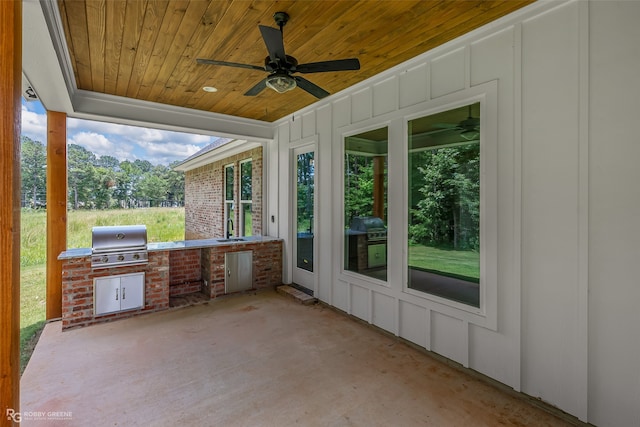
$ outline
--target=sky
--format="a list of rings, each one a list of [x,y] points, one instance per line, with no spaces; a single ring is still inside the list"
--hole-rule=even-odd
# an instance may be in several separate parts
[[[133,161],[137,159],[147,160],[154,165],[168,165],[173,161],[185,159],[211,143],[216,138],[208,135],[200,135],[168,131],[79,119],[67,118],[67,143],[80,145],[98,156],[109,155],[115,157],[120,161],[127,160]],[[22,136],[26,136],[35,141],[39,141],[46,144],[46,111],[39,101],[26,101],[22,98]]]

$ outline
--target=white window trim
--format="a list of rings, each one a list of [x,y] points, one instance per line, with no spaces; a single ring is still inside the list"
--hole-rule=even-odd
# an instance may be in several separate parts
[[[235,181],[235,163],[223,165],[223,198],[224,202],[223,223],[223,229],[224,237],[226,237],[228,232],[228,228],[227,213],[229,206],[233,207],[235,202],[235,194],[232,194],[229,200],[227,198],[227,170],[229,167],[233,168],[233,185],[234,189],[233,192],[235,193],[236,182]],[[236,218],[232,218],[234,222]],[[235,231],[235,223],[234,225],[234,233]]]
[[[332,231],[333,245],[334,281],[346,284],[349,288],[356,287],[382,291],[400,300],[473,324],[496,331],[498,322],[498,272],[497,268],[498,256],[498,203],[498,184],[497,180],[498,160],[498,84],[496,80],[482,84],[357,123],[340,127],[334,130],[333,149],[332,186],[336,190],[333,208],[333,215],[335,227]],[[413,119],[470,104],[479,102],[481,110],[480,125],[481,129],[480,144],[481,167],[480,174],[480,308],[471,306],[408,288],[408,256],[407,252],[408,208],[408,122]],[[344,263],[344,137],[387,126],[389,131],[389,155],[388,178],[389,186],[388,250],[396,255],[388,256],[388,277],[386,282],[345,270]],[[351,310],[350,296],[352,290],[347,290],[347,312]],[[397,189],[401,189],[401,195],[396,194]]]
[[[253,207],[252,196],[249,200],[242,199],[242,188],[243,182],[242,169],[242,165],[249,162],[252,162],[252,158],[247,158],[239,161],[238,166],[238,197],[239,201],[238,206],[239,210],[238,214],[238,236],[242,237],[246,236],[243,230],[245,220],[244,205],[249,204],[251,205],[251,212]],[[253,194],[253,182],[251,185],[251,197]],[[252,171],[252,181],[253,179],[253,170]],[[253,162],[251,165],[252,169],[253,169]],[[253,235],[253,230],[251,230],[251,234]],[[252,227],[253,225],[253,217],[252,219]]]
[[[498,143],[497,124],[497,81],[492,81],[430,102],[418,111],[403,116],[404,133],[403,160],[403,195],[404,199],[403,230],[403,293],[426,300],[436,305],[438,311],[492,330],[497,330],[497,215],[497,180],[498,158],[497,147]],[[408,288],[408,238],[407,234],[408,226],[408,123],[412,120],[468,105],[476,102],[480,103],[480,266],[480,308],[413,289]]]
[[[367,276],[344,268],[344,259],[345,255],[344,244],[344,232],[346,225],[344,219],[344,160],[345,154],[344,139],[351,136],[386,127],[390,133],[392,122],[378,119],[368,121],[364,124],[353,125],[340,128],[337,133],[337,139],[336,155],[334,162],[338,171],[334,172],[336,195],[339,203],[335,203],[335,209],[334,213],[337,225],[337,230],[334,238],[337,243],[336,253],[338,257],[335,265],[339,266],[338,270],[338,279],[352,284],[363,286],[374,285],[390,288],[389,278],[385,281]],[[391,215],[391,208],[389,208],[389,215]]]

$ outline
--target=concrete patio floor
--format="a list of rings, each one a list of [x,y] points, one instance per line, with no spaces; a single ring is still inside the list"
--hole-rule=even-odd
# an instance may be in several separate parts
[[[59,321],[47,325],[21,380],[21,425],[90,426],[416,426],[554,426],[573,425],[510,393],[500,390],[475,376],[450,366],[407,344],[322,305],[303,306],[270,290],[259,293],[225,297],[207,304],[171,310],[63,332]]]

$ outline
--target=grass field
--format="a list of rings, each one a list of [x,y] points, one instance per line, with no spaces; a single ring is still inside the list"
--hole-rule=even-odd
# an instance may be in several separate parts
[[[20,313],[21,323],[21,370],[24,370],[45,321],[46,269],[46,211],[23,210],[21,214],[21,309]],[[91,211],[70,211],[68,215],[67,240],[67,248],[91,247],[91,230],[92,226],[146,224],[148,241],[153,242],[184,240],[184,208],[149,208],[147,209]]]
[[[409,247],[409,266],[427,270],[440,272],[458,277],[462,277],[476,280],[480,278],[479,252],[473,251],[460,251],[443,249],[429,246],[417,245],[413,245]]]

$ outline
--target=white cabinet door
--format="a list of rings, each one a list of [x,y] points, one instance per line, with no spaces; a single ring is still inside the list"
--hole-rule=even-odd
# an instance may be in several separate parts
[[[119,311],[121,306],[120,301],[121,298],[120,293],[120,277],[104,277],[94,279],[94,294],[95,292],[94,307],[95,315],[100,315]]]
[[[127,310],[144,307],[144,273],[136,274],[121,276],[120,281],[121,303],[120,310]]]
[[[94,315],[102,315],[115,312],[140,308],[144,307],[144,290],[145,272],[123,275],[104,277],[94,279]]]

